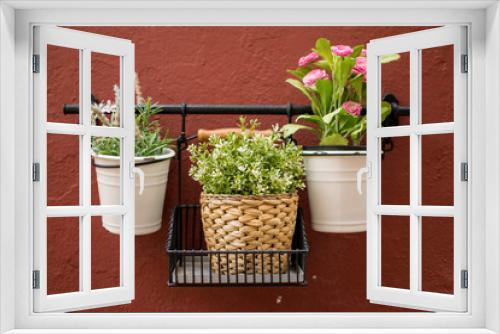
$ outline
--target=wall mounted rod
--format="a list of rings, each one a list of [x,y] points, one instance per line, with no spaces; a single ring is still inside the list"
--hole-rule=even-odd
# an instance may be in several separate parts
[[[162,110],[158,114],[182,115],[184,113],[187,115],[192,114],[205,115],[209,114],[222,115],[230,114],[237,115],[295,115],[306,114],[312,112],[310,105],[295,105],[291,104],[279,105],[241,105],[219,104],[161,104],[156,106]],[[394,113],[400,116],[409,116],[409,108],[393,103],[392,105]],[[65,104],[63,110],[64,114],[79,114],[79,106],[76,104]]]
[[[160,104],[155,106],[160,109],[159,114],[181,115],[184,111],[186,115],[191,114],[237,114],[272,115],[287,115],[289,109],[292,115],[298,115],[311,112],[311,109],[309,105],[241,105],[219,104],[185,104],[185,108],[183,104]],[[80,106],[64,104],[64,114],[78,114]]]

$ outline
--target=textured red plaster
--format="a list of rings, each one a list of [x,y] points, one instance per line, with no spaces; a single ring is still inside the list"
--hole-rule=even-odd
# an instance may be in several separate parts
[[[87,27],[80,30],[131,39],[136,45],[136,68],[141,80],[144,94],[161,103],[247,103],[264,104],[307,103],[303,96],[283,82],[287,77],[285,70],[296,66],[297,59],[309,51],[317,37],[324,36],[336,43],[349,44],[365,43],[371,39],[422,29],[412,27]],[[117,312],[275,312],[395,311],[399,309],[371,304],[366,300],[366,233],[330,234],[314,232],[307,226],[311,250],[308,260],[308,286],[301,287],[223,288],[167,288],[167,257],[164,250],[170,212],[175,203],[177,168],[173,163],[170,174],[162,230],[152,235],[136,237],[136,297],[132,304],[105,308],[98,311]],[[425,246],[424,289],[431,291],[450,291],[452,284],[452,238],[440,236],[449,236],[453,225],[436,219],[424,225]],[[77,122],[77,116],[62,115],[62,104],[77,102],[78,64],[73,52],[53,49],[49,63],[49,121]],[[49,229],[49,255],[50,259],[49,284],[53,292],[70,291],[77,289],[78,253],[75,249],[76,224]],[[53,192],[49,193],[49,201],[64,203],[79,201],[74,163],[77,141],[59,140],[59,146],[49,148],[49,180],[53,180]],[[383,237],[384,274],[383,281],[398,286],[408,286],[408,227],[389,219]],[[424,145],[425,163],[423,180],[430,188],[424,195],[424,201],[448,201],[452,196],[442,176],[451,173],[452,152],[449,140],[437,138],[433,141],[445,145],[445,149]],[[430,89],[424,91],[427,97],[425,107],[431,116],[448,117],[451,113],[452,89],[443,83],[451,66],[448,55],[434,53],[425,64],[424,71]],[[93,267],[92,287],[107,287],[116,283],[117,238],[104,230],[95,220],[92,227]],[[408,144],[396,139],[394,151],[386,154],[383,164],[384,176],[382,183],[384,201],[408,202],[408,183],[395,183],[395,176],[408,181]],[[113,62],[103,56],[93,60],[92,92],[101,99],[112,99],[112,86],[116,81]],[[407,59],[403,59],[384,73],[383,91],[395,93],[403,105],[409,104]],[[238,116],[188,116],[187,133],[192,134],[200,127],[211,128],[233,126]],[[184,154],[183,202],[198,202],[199,187],[187,177],[188,159]],[[159,116],[161,121],[174,137],[180,132],[179,116]],[[285,123],[285,117],[269,116],[259,118],[265,127],[277,122]],[[306,192],[301,192],[301,203],[308,223],[309,215]],[[301,144],[313,144],[314,140],[308,133],[297,136]],[[92,197],[98,199],[94,173]],[[398,249],[401,244],[407,249]]]

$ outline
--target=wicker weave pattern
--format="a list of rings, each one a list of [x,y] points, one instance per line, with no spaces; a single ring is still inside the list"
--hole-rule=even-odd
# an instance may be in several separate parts
[[[298,194],[288,194],[253,196],[231,195],[219,195],[201,194],[201,213],[206,244],[209,250],[290,250],[295,227],[298,201]],[[285,254],[261,255],[242,255],[230,254],[211,258],[212,271],[226,273],[229,265],[229,274],[260,272],[276,274],[287,271],[289,257]]]

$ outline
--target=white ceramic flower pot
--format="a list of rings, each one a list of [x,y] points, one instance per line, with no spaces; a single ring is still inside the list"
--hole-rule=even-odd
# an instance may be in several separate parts
[[[140,168],[144,173],[144,190],[142,194],[139,194],[140,185],[136,180],[135,191],[135,235],[141,235],[153,233],[161,229],[163,208],[167,185],[170,162],[175,155],[174,150],[168,149],[164,155],[144,158],[140,157],[135,158],[136,167]],[[110,205],[120,203],[120,168],[111,168],[118,166],[119,157],[99,155],[95,155],[94,158],[96,169],[99,196],[101,205]],[[112,233],[119,234],[120,230],[120,218],[116,216],[103,216],[103,226]]]
[[[364,193],[360,195],[357,191],[356,184],[356,175],[358,170],[366,166],[366,153],[361,151],[349,152],[344,151],[334,152],[328,152],[328,155],[323,152],[310,152],[304,151],[304,158],[306,173],[307,187],[313,230],[321,232],[340,233],[349,233],[366,231],[366,197]],[[365,180],[363,179],[361,187],[365,188]]]

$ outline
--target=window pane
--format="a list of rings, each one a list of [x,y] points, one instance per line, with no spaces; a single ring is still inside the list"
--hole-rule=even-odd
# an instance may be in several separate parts
[[[93,163],[91,174],[92,184],[92,205],[118,205],[122,204],[121,169],[121,161],[120,157],[121,147],[121,141],[119,138],[105,137],[92,137]]]
[[[409,205],[409,189],[410,185],[409,176],[410,150],[409,137],[395,137],[391,139],[393,145],[393,149],[384,153],[381,163],[381,204],[390,205],[388,204],[399,205]]]
[[[410,220],[408,216],[380,216],[381,234],[381,285],[387,287],[409,289],[410,259],[410,229],[409,231]]]
[[[80,50],[51,45],[47,45],[47,122],[70,123],[76,124],[80,123],[78,109],[75,109],[76,114],[63,114],[63,105],[68,104],[78,106],[79,101],[80,55]]]
[[[119,97],[117,97],[120,85],[120,57],[116,56],[93,52],[91,56],[91,89],[92,93],[97,100],[92,109],[92,124],[100,126],[111,126],[120,127],[119,107]]]
[[[410,56],[409,52],[404,52],[399,54],[401,58],[398,60],[381,64],[380,68],[381,74],[381,101],[387,94],[391,94],[395,96],[399,102],[399,105],[404,106],[409,106],[410,102]],[[409,116],[402,116],[398,118],[387,118],[383,124],[384,126],[409,125]]]
[[[453,54],[454,50],[453,45],[444,46],[426,49],[421,50],[421,73],[422,83],[421,88],[422,100],[421,123],[427,123],[450,122],[454,120],[453,114],[454,108],[454,56]]]
[[[453,257],[454,253],[453,248],[453,241],[454,243],[453,232],[454,223],[452,217],[421,217],[422,245],[422,290],[424,291],[453,294],[453,272],[454,266]]]
[[[92,268],[91,289],[97,289],[115,287],[120,286],[120,229],[122,220],[122,216],[102,216],[97,217],[92,217],[92,235],[91,268]],[[113,234],[102,225],[106,224],[107,228],[112,227]]]
[[[80,205],[79,182],[79,160],[80,136],[72,135],[48,134],[47,137],[47,206],[61,206]]]
[[[79,291],[79,259],[80,255],[79,246],[79,235],[80,217],[51,217],[47,219],[47,294],[55,294]]]
[[[421,166],[422,174],[422,190],[421,199],[422,205],[434,205],[453,206],[454,202],[454,142],[454,134],[441,134],[439,135],[431,135],[421,136],[421,156],[422,162]]]

